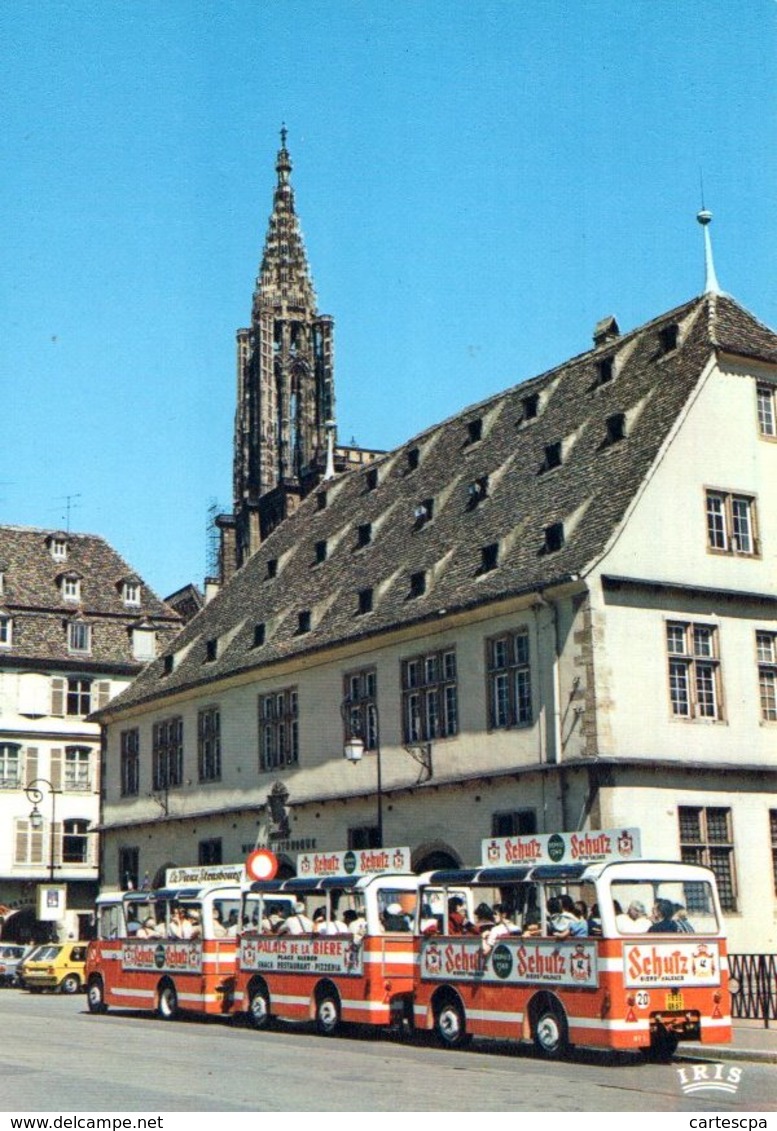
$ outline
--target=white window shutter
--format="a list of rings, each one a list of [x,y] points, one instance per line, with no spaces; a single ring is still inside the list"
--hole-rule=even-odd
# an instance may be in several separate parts
[[[25,751],[24,774],[24,782],[25,786],[29,786],[38,776],[38,747],[28,746]]]
[[[63,766],[63,752],[62,748],[52,748],[50,752],[50,776],[52,787],[56,790],[62,790]]]
[[[101,680],[96,682],[96,707],[93,702],[92,710],[98,710],[108,705],[111,698],[111,682],[107,680]]]
[[[52,677],[51,682],[51,712],[52,716],[64,716],[65,712],[65,703],[67,683],[65,679],[61,677]]]

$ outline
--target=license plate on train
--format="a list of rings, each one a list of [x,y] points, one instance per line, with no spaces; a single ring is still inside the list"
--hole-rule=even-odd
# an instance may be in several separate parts
[[[669,991],[666,996],[666,1009],[672,1011],[682,1011],[684,1008],[683,992],[675,991]]]

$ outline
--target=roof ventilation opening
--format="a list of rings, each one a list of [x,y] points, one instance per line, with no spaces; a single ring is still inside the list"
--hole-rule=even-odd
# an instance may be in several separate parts
[[[378,472],[377,468],[370,468],[366,475],[366,488],[368,492],[376,489],[378,485]]]
[[[419,571],[410,575],[410,598],[416,598],[422,596],[426,591],[426,571]]]
[[[164,675],[168,675],[172,673],[174,669],[174,655],[169,654],[164,657],[163,666]]]
[[[479,576],[492,571],[496,568],[498,564],[499,544],[497,542],[481,547],[481,561],[477,572]]]
[[[488,476],[485,475],[469,483],[467,490],[468,496],[468,509],[473,509],[488,496]]]
[[[327,540],[320,540],[315,543],[315,560],[316,564],[321,564],[327,559]]]
[[[622,440],[626,437],[626,417],[624,413],[615,413],[608,417],[606,421],[606,434],[605,445],[610,445],[618,442]]]
[[[358,591],[358,615],[364,615],[372,611],[373,607],[373,588],[367,588]]]
[[[601,359],[597,365],[597,384],[605,384],[611,381],[614,375],[614,358],[610,356]]]
[[[544,447],[544,461],[542,470],[551,470],[561,466],[562,462],[562,443],[558,441]]]
[[[266,633],[265,622],[254,624],[253,647],[260,647],[264,645],[266,637]]]
[[[369,545],[372,539],[372,524],[368,522],[359,525],[357,531],[357,547],[363,547]]]
[[[562,548],[564,544],[564,526],[562,522],[557,522],[545,528],[544,535],[544,542],[543,551],[546,553],[556,552]]]
[[[267,560],[267,566],[266,575],[268,579],[272,579],[277,576],[278,566],[278,562],[277,558],[273,558]]]
[[[522,414],[519,423],[524,423],[537,418],[539,414],[539,393],[534,393],[527,396],[522,399]]]
[[[301,610],[298,615],[298,625],[297,634],[300,635],[308,633],[311,629],[312,617],[310,610]]]
[[[418,468],[420,461],[420,450],[416,447],[407,451],[407,471],[409,472]]]
[[[597,348],[610,342],[616,339],[620,336],[620,330],[615,316],[607,316],[599,321],[596,325],[594,330],[593,337],[594,346]]]
[[[469,421],[467,425],[467,438],[466,443],[469,445],[479,442],[482,438],[482,418],[476,418]]]
[[[218,642],[217,638],[206,640],[206,662],[212,662],[216,660],[218,655]]]
[[[413,514],[416,529],[420,528],[430,521],[433,517],[434,501],[432,497],[424,500],[415,507]]]

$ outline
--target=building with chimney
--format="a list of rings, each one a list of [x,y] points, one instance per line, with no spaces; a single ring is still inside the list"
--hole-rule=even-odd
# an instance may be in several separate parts
[[[122,885],[128,859],[152,875],[165,865],[240,861],[269,827],[271,799],[286,798],[288,829],[273,842],[288,875],[301,851],[409,844],[415,869],[476,864],[484,837],[639,826],[644,856],[705,863],[716,872],[733,950],[775,949],[777,818],[777,335],[718,288],[710,271],[704,293],[626,332],[610,316],[598,323],[592,349],[434,425],[367,465],[304,485],[306,469],[322,458],[326,419],[332,410],[329,322],[316,315],[289,223],[287,281],[300,317],[278,297],[280,315],[255,305],[266,351],[260,364],[246,345],[246,374],[266,374],[273,396],[284,389],[278,432],[251,450],[238,408],[236,493],[242,566],[161,655],[99,713],[107,728],[102,877],[108,888]],[[282,522],[262,525],[262,504],[290,480],[300,487]],[[279,156],[277,209],[288,198],[285,146]],[[129,751],[138,764],[137,780],[127,777]]]
[[[41,883],[67,884],[67,915],[58,928],[65,934],[81,932],[90,920],[98,887],[98,822],[100,802],[100,727],[88,717],[126,687],[145,664],[164,651],[181,626],[180,619],[103,539],[93,535],[4,525],[0,529],[0,902],[3,906],[3,937],[27,938],[41,927],[35,923],[36,890]],[[136,778],[140,767],[128,749],[125,758],[126,787]]]

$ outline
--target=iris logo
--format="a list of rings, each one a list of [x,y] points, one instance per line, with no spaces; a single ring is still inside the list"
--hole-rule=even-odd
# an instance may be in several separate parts
[[[738,1091],[743,1072],[741,1068],[719,1063],[710,1065],[697,1065],[676,1069],[682,1092],[687,1095],[694,1095],[704,1091],[734,1094]]]

